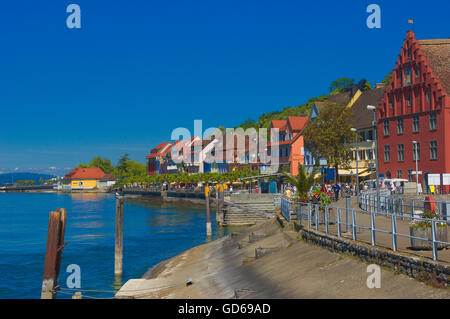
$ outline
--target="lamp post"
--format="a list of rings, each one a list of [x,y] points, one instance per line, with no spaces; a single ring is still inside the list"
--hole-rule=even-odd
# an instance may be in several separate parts
[[[367,104],[367,109],[373,112],[373,121],[372,123],[374,127],[374,133],[375,149],[375,153],[376,175],[376,182],[377,202],[377,210],[381,209],[380,208],[380,199],[379,178],[379,174],[378,157],[378,153],[377,132],[376,111],[376,106],[368,105]]]
[[[355,151],[356,169],[356,188],[357,202],[359,206],[359,180],[358,163],[358,154],[357,137],[357,129],[355,128],[351,128],[351,132],[352,130],[355,134]]]
[[[417,147],[418,149],[417,144],[418,144],[417,141],[412,141],[413,146],[415,155],[416,171],[416,197],[418,194],[418,164]]]

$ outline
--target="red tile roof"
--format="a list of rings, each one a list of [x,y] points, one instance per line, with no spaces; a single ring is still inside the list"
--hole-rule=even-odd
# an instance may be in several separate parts
[[[294,117],[288,117],[288,123],[293,131],[301,131],[305,128],[307,123],[309,119],[309,117],[305,116],[298,116]]]
[[[278,128],[280,132],[286,130],[287,120],[272,120],[271,123],[271,127],[274,128]]]
[[[103,171],[99,168],[74,168],[72,171],[65,175],[64,179],[102,179],[105,175]]]
[[[159,156],[166,156],[166,155],[171,149],[173,145],[171,142],[166,142],[159,144],[156,148],[152,149],[151,153],[146,157],[148,158],[153,158]]]

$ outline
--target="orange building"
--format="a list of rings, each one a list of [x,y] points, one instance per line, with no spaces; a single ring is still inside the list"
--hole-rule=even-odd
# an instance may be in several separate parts
[[[304,164],[304,141],[303,132],[310,118],[306,116],[299,116],[297,117],[290,117],[286,120],[272,120],[271,125],[271,129],[279,129],[279,137],[277,142],[276,136],[271,136],[271,141],[268,145],[268,152],[273,159],[272,150],[273,146],[278,146],[279,158],[279,166],[288,166],[289,170],[292,175],[298,175],[298,170],[299,164]]]

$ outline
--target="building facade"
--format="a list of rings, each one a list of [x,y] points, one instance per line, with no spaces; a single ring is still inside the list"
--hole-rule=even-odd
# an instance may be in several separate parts
[[[103,171],[99,168],[75,168],[71,171],[65,175],[63,183],[65,184],[69,183],[72,190],[80,190],[93,189],[98,187],[98,182],[103,179],[105,175]]]
[[[272,149],[276,145],[278,148],[279,155],[278,157],[280,168],[288,167],[290,174],[294,175],[298,175],[299,164],[304,164],[304,143],[303,132],[309,120],[309,117],[303,116],[296,116],[294,117],[290,117],[286,120],[272,120],[271,129],[278,129],[279,138],[278,139],[271,135],[271,141],[268,145],[269,154],[272,158]]]
[[[416,40],[414,32],[408,31],[393,71],[390,83],[387,87],[377,111],[377,127],[379,172],[387,178],[404,178],[415,183],[416,158],[419,170],[423,173],[418,177],[423,190],[427,190],[427,174],[437,174],[450,173],[450,39],[426,40]]]

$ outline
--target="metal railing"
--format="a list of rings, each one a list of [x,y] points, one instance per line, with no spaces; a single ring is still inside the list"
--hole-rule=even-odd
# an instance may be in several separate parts
[[[433,201],[415,198],[401,197],[397,195],[390,195],[389,191],[384,190],[380,192],[380,204],[379,211],[402,216],[407,215],[413,217],[420,217],[423,213],[427,205],[428,206],[435,205],[435,211],[438,216],[447,222],[450,212],[450,201],[443,201],[433,200]],[[377,196],[375,191],[361,192],[359,199],[359,207],[364,210],[369,211],[375,210],[377,206]]]
[[[420,217],[394,214],[386,212],[381,212],[374,209],[367,211],[357,209],[327,206],[316,204],[291,201],[284,197],[281,200],[281,213],[286,220],[291,221],[291,212],[295,212],[301,225],[304,220],[307,221],[307,228],[313,228],[313,224],[316,231],[319,231],[319,224],[325,225],[325,233],[330,234],[330,225],[336,225],[338,237],[342,237],[343,233],[342,227],[345,226],[345,231],[351,230],[351,236],[353,240],[358,240],[357,235],[359,230],[363,229],[369,231],[372,245],[377,245],[376,237],[377,233],[382,233],[391,235],[392,248],[393,252],[398,250],[398,238],[402,237],[411,239],[420,240],[431,243],[432,256],[433,260],[438,260],[438,245],[444,246],[450,246],[450,242],[438,240],[437,228],[441,226],[446,227],[447,221],[440,219],[429,219]],[[414,236],[410,234],[405,234],[398,230],[397,225],[398,219],[414,221],[423,221],[431,224],[431,238],[426,238]],[[390,229],[384,229],[376,227],[375,218],[382,215],[390,220]],[[370,216],[370,226],[358,225],[358,217],[363,215]],[[336,213],[334,219],[330,214],[330,210]]]

